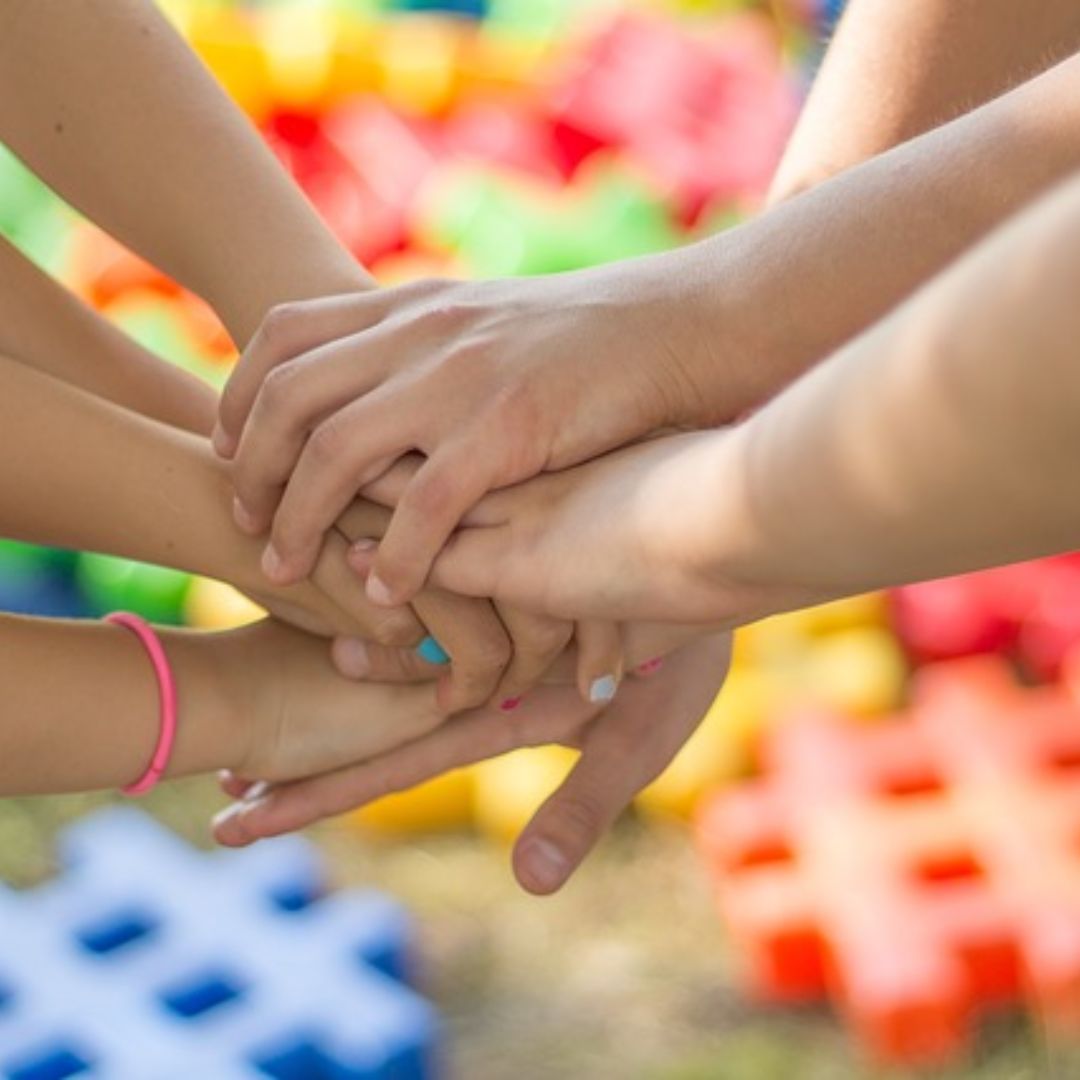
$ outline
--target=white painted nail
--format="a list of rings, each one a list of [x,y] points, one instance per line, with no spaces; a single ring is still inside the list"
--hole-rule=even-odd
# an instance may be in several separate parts
[[[590,686],[589,699],[591,703],[597,704],[611,701],[615,697],[618,685],[616,678],[612,675],[606,675],[594,680]]]

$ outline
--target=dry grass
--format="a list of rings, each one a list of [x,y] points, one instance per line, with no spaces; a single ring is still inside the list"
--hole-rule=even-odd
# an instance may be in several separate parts
[[[448,1024],[451,1076],[466,1080],[859,1080],[872,1077],[900,1080],[901,1073],[875,1073],[851,1053],[835,1022],[824,1012],[762,1011],[744,1002],[733,987],[731,961],[697,860],[681,829],[642,828],[629,822],[607,842],[582,875],[558,897],[538,901],[518,891],[510,876],[506,852],[469,837],[433,837],[402,844],[372,843],[347,826],[328,826],[315,831],[342,883],[374,884],[401,897],[416,914],[422,929],[426,990],[438,1003]],[[0,808],[0,877],[20,886],[53,872],[51,837],[64,822],[108,800],[82,797],[9,801]],[[1080,1054],[1051,1049],[1018,1020],[987,1029],[972,1063],[946,1074],[950,1080],[1059,1080],[1080,1076]],[[206,844],[205,819],[218,801],[209,784],[192,782],[172,786],[147,801],[152,810],[195,843]]]

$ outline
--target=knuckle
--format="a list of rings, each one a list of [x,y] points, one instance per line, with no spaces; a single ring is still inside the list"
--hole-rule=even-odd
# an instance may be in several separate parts
[[[303,369],[295,362],[291,361],[279,365],[268,373],[259,392],[260,408],[269,416],[275,419],[285,419],[299,402],[298,395],[298,383]]]
[[[519,652],[546,660],[558,655],[563,651],[570,641],[573,635],[573,629],[570,624],[539,627],[530,630],[523,638],[519,648]]]
[[[468,658],[470,667],[485,675],[503,670],[511,660],[513,653],[510,642],[504,637],[492,635],[476,642],[471,647]]]
[[[552,806],[552,815],[557,818],[561,829],[575,839],[589,843],[602,831],[604,815],[595,798],[581,793],[560,795],[556,804]]]
[[[434,468],[415,480],[402,500],[410,504],[417,515],[426,520],[442,517],[451,511],[457,499],[457,483],[454,476],[449,470]]]
[[[263,319],[257,334],[259,345],[276,351],[287,352],[295,340],[298,327],[304,319],[305,305],[301,302],[292,301],[278,304],[271,308]]]
[[[416,321],[423,332],[441,336],[454,334],[461,331],[468,323],[473,313],[471,306],[456,299],[433,301],[421,312]]]
[[[346,448],[348,435],[345,426],[335,417],[331,417],[318,425],[311,434],[304,452],[310,455],[314,465],[319,468],[324,468],[338,462],[342,457]]]
[[[418,644],[422,637],[412,619],[407,615],[398,615],[391,613],[376,622],[371,631],[374,639],[377,643],[394,649],[406,649],[411,648]]]

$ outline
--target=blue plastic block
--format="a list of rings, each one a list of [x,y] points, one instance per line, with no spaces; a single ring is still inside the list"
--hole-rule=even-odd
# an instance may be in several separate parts
[[[299,836],[266,842],[240,852],[199,853],[139,811],[117,807],[76,823],[61,836],[62,875],[25,894],[0,888],[0,1080],[62,1080],[85,1077],[138,1080],[433,1080],[439,1034],[436,1013],[404,980],[411,969],[412,924],[402,907],[374,891],[328,891],[325,864],[315,848]]]
[[[478,19],[483,19],[487,16],[489,5],[487,0],[393,0],[389,7],[399,11],[422,12],[433,12]]]

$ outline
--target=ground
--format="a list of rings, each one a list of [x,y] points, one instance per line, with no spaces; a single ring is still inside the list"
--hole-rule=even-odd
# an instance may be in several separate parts
[[[909,1074],[874,1071],[851,1050],[827,1011],[766,1011],[746,1003],[734,988],[731,954],[714,911],[704,875],[682,827],[648,827],[629,821],[601,848],[575,882],[556,898],[537,900],[522,893],[511,879],[507,851],[468,836],[433,837],[390,844],[367,840],[348,825],[327,825],[312,833],[329,854],[340,882],[372,884],[396,894],[416,913],[422,928],[425,988],[447,1019],[452,1080],[881,1080],[908,1080]],[[108,800],[100,795],[9,800],[0,807],[0,878],[16,885],[30,884],[53,872],[51,837],[63,823]],[[1068,1080],[1080,1076],[1080,1050],[1051,1046],[1019,1018],[1005,1018],[985,1030],[972,1061],[934,1080]],[[206,780],[169,785],[144,803],[191,841],[207,845],[206,818],[221,801]]]

